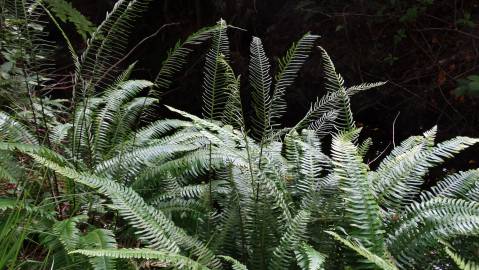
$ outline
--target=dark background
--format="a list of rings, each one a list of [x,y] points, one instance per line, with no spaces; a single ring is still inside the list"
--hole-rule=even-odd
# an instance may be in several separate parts
[[[439,141],[458,135],[479,137],[479,98],[470,96],[455,96],[454,92],[459,80],[474,74],[479,74],[479,1],[446,0],[442,1],[423,0],[415,1],[386,0],[328,1],[302,0],[239,0],[233,1],[205,0],[156,0],[147,13],[137,22],[136,29],[131,37],[131,47],[167,23],[178,23],[164,29],[156,36],[148,40],[134,51],[130,57],[132,61],[139,59],[134,76],[153,80],[167,51],[178,39],[182,38],[204,26],[213,25],[219,18],[223,18],[230,24],[246,30],[229,29],[233,68],[246,82],[250,40],[253,35],[261,38],[274,70],[277,62],[291,44],[308,31],[321,36],[318,44],[327,50],[348,85],[364,82],[388,81],[387,86],[353,97],[352,102],[357,123],[364,127],[363,135],[372,137],[375,144],[369,158],[373,158],[393,143],[393,122],[395,143],[411,135],[417,135],[435,125],[439,127]],[[314,50],[310,59],[304,67],[294,86],[289,89],[287,96],[289,110],[284,120],[286,127],[302,117],[316,97],[324,94],[322,83],[321,56],[318,50]],[[172,90],[165,95],[162,102],[198,114],[201,110],[201,75],[203,63],[201,56],[206,51],[203,47],[197,54],[192,56],[185,72],[180,75]],[[97,24],[104,18],[106,11],[111,9],[115,0],[74,0],[73,5]],[[479,146],[460,155],[459,159],[445,166],[458,168],[477,167]],[[74,38],[76,46],[80,51],[84,44],[79,36]],[[75,36],[73,28],[66,27],[68,32]],[[243,93],[248,93],[248,86],[244,83]]]

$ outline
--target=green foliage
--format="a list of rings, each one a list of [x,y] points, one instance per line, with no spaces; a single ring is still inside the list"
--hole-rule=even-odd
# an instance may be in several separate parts
[[[95,27],[91,21],[83,15],[76,9],[72,5],[72,4],[64,0],[46,0],[46,2],[55,15],[64,23],[72,23],[75,27],[78,34],[85,40],[95,31]]]
[[[90,269],[125,269],[149,265],[179,269],[378,269],[416,269],[426,262],[434,266],[442,265],[446,255],[438,250],[439,241],[454,241],[460,253],[465,240],[479,235],[478,169],[449,175],[429,190],[422,189],[428,170],[479,141],[469,137],[459,137],[435,144],[436,128],[405,140],[388,154],[375,170],[362,161],[372,141],[368,139],[359,144],[360,131],[356,127],[350,104],[352,95],[380,86],[385,83],[365,83],[348,87],[324,49],[318,50],[323,59],[326,94],[316,100],[303,118],[291,128],[282,128],[279,121],[286,111],[285,97],[308,56],[314,52],[314,44],[318,36],[307,33],[294,43],[279,61],[275,77],[271,76],[272,67],[259,37],[253,37],[250,48],[249,79],[253,114],[251,119],[243,111],[240,75],[236,75],[229,59],[228,24],[222,20],[215,26],[202,29],[175,45],[162,63],[155,81],[130,79],[134,64],[122,72],[116,69],[126,50],[128,33],[132,31],[135,19],[147,8],[149,0],[119,0],[105,20],[92,34],[86,49],[79,58],[69,44],[75,67],[75,94],[70,107],[42,97],[31,96],[30,110],[22,114],[13,110],[0,113],[0,180],[18,185],[0,198],[0,267],[19,268],[17,258],[31,250],[46,250],[30,260],[28,267],[42,269],[72,266]],[[146,112],[157,103],[162,91],[169,88],[195,46],[209,39],[213,40],[206,54],[203,85],[203,118],[166,105],[170,111],[182,119],[153,119]],[[468,265],[462,258],[458,265]]]
[[[462,79],[458,79],[458,85],[454,92],[455,96],[468,96],[475,97],[479,96],[479,75],[471,75],[467,77]]]

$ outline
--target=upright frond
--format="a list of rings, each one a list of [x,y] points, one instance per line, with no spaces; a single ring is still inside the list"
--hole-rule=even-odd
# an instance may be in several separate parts
[[[278,126],[281,118],[286,111],[286,103],[284,99],[287,88],[291,86],[298,75],[298,73],[311,52],[315,42],[320,36],[307,33],[289,48],[285,56],[279,59],[279,69],[277,74],[275,77],[275,84],[271,104],[271,124],[274,126]]]
[[[334,166],[334,173],[339,179],[339,184],[342,192],[341,196],[344,201],[344,206],[345,216],[349,226],[348,233],[359,241],[363,245],[374,253],[381,257],[384,255],[384,241],[383,237],[384,231],[382,221],[380,215],[380,209],[374,198],[368,182],[366,165],[362,163],[362,159],[358,152],[357,147],[350,141],[348,137],[355,137],[355,135],[340,134],[333,137],[332,152]]]
[[[172,49],[168,53],[167,58],[161,63],[161,68],[154,81],[155,85],[150,92],[149,96],[159,97],[160,92],[169,88],[175,75],[183,68],[190,53],[193,52],[193,46],[198,45],[209,39],[220,31],[226,26],[220,23],[212,27],[205,27],[190,35],[183,41],[178,41]]]
[[[203,92],[203,117],[210,120],[220,120],[228,95],[227,91],[228,81],[227,65],[225,65],[223,61],[228,61],[229,57],[229,43],[227,33],[227,26],[225,20],[220,20],[216,29],[213,35],[213,39],[211,47],[206,56],[206,59],[204,71]]]
[[[251,55],[249,67],[249,80],[253,90],[252,92],[253,106],[255,113],[252,121],[253,125],[254,136],[256,139],[261,141],[269,135],[271,131],[271,108],[272,100],[270,96],[270,92],[272,80],[270,73],[270,65],[263,48],[261,40],[254,36],[250,45],[250,51]]]

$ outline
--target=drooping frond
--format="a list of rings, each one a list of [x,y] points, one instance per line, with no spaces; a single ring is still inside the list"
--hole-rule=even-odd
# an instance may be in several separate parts
[[[285,56],[279,59],[279,69],[275,78],[275,84],[271,104],[271,123],[273,126],[278,126],[281,118],[286,111],[286,103],[284,99],[287,89],[291,86],[298,75],[298,73],[311,52],[315,42],[320,36],[307,33],[289,48]]]
[[[0,111],[0,140],[13,142],[29,144],[34,145],[38,145],[37,139],[30,131],[26,126],[21,123],[17,121],[10,115]]]
[[[231,266],[233,270],[248,270],[247,267],[237,260],[229,256],[218,256],[227,262],[231,263]]]
[[[374,264],[381,269],[386,270],[395,270],[399,269],[391,262],[372,252],[360,243],[353,240],[349,240],[342,237],[336,233],[331,231],[325,231],[329,234],[335,238],[335,239],[356,252],[358,254],[365,258],[370,262]]]
[[[397,211],[401,209],[406,205],[414,200],[415,196],[420,193],[420,188],[423,183],[423,178],[430,168],[443,162],[447,158],[451,158],[455,154],[478,142],[479,140],[466,137],[458,137],[438,144],[433,147],[431,140],[434,136],[425,136],[421,138],[409,139],[400,145],[398,149],[393,151],[380,165],[375,174],[373,174],[372,185],[379,202],[389,208]]]
[[[403,269],[410,269],[422,263],[427,257],[431,249],[438,244],[438,240],[448,240],[461,235],[479,235],[479,203],[456,199],[443,198],[437,197],[422,203],[415,203],[408,207],[405,214],[397,228],[387,239],[388,249],[398,262],[398,266]]]
[[[295,251],[297,263],[301,270],[323,270],[324,268],[323,264],[324,264],[326,260],[326,256],[317,251],[309,245],[304,243],[298,247]]]
[[[383,256],[384,252],[383,225],[380,216],[380,209],[375,200],[368,183],[366,165],[362,163],[362,158],[359,156],[357,147],[349,140],[358,134],[340,134],[333,137],[332,150],[332,154],[334,166],[334,173],[338,178],[341,191],[341,195],[344,202],[345,217],[349,226],[348,233],[368,249],[379,256]]]
[[[227,26],[225,20],[220,20],[216,29],[213,35],[213,41],[211,47],[206,56],[205,62],[203,88],[203,117],[210,120],[221,120],[221,115],[228,97],[227,88],[229,84],[228,76],[229,75],[227,62],[229,58],[229,43],[227,33]]]
[[[299,246],[302,241],[306,240],[307,234],[307,227],[310,220],[311,213],[306,210],[300,210],[292,220],[288,226],[285,230],[280,240],[278,246],[274,250],[270,262],[268,269],[273,269],[277,270],[284,269],[288,269],[294,259],[294,252]]]
[[[139,238],[147,243],[151,248],[168,250],[174,252],[178,252],[179,248],[177,244],[171,237],[172,224],[163,214],[150,206],[146,205],[142,198],[136,192],[113,181],[107,179],[85,174],[79,173],[70,168],[63,167],[43,157],[33,154],[31,154],[39,163],[54,170],[60,174],[92,188],[99,189],[99,192],[103,193],[111,198],[114,204],[115,209],[117,209],[124,218],[128,220],[132,226],[138,229],[142,233]]]
[[[458,198],[462,199],[475,201],[479,202],[479,169],[469,170],[470,171],[459,172],[449,176],[439,182],[436,186],[432,187],[430,191],[425,192],[422,194],[423,198],[434,197],[441,197]]]
[[[220,31],[226,26],[220,23],[215,26],[203,28],[187,37],[183,42],[178,41],[172,49],[168,53],[166,59],[162,62],[160,71],[159,71],[154,82],[155,86],[150,92],[149,96],[158,97],[161,92],[169,88],[175,75],[183,68],[189,55],[193,50],[192,47],[200,44],[207,40]]]
[[[334,128],[334,124],[336,119],[338,115],[336,111],[332,110],[334,111],[329,111],[324,113],[321,117],[313,122],[309,125],[308,129],[314,130],[319,138],[322,138],[330,134]]]
[[[183,230],[179,228],[161,212],[151,206],[146,204],[142,198],[132,189],[111,180],[93,175],[78,172],[71,168],[61,166],[54,162],[39,155],[29,153],[36,161],[45,166],[68,178],[85,185],[96,189],[110,198],[113,204],[109,205],[120,212],[118,213],[125,218],[137,231],[139,235],[139,239],[145,242],[150,248],[174,252],[180,252],[179,245],[188,250],[198,257],[198,261],[207,263],[208,265],[217,266],[219,262],[207,247],[202,243],[186,234]]]
[[[72,254],[82,254],[88,256],[105,256],[115,258],[119,258],[126,259],[131,258],[151,260],[157,260],[162,262],[166,264],[166,266],[173,267],[176,269],[208,270],[209,268],[185,256],[165,250],[157,251],[159,250],[143,249],[130,249],[125,248],[121,249],[95,249],[85,250],[87,249],[73,251]]]
[[[461,270],[479,270],[479,263],[469,260],[467,260],[460,255],[455,252],[449,248],[447,247],[445,247],[445,251],[452,259],[458,267]]]
[[[249,81],[253,89],[252,92],[252,97],[255,114],[252,121],[254,134],[255,139],[261,141],[269,135],[271,131],[271,108],[272,100],[270,96],[270,92],[272,80],[270,73],[270,65],[263,48],[261,40],[254,36],[250,45],[250,55],[251,53],[249,68]]]

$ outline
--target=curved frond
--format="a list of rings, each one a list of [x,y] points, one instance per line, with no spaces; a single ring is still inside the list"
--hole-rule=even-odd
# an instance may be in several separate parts
[[[456,264],[460,270],[479,270],[479,263],[473,262],[474,261],[469,261],[464,258],[450,249],[451,248],[446,247],[445,250],[446,252],[452,259]]]
[[[232,264],[232,266],[231,266],[233,270],[248,270],[246,266],[241,263],[237,260],[231,257],[227,256],[219,256],[219,257],[228,262]]]
[[[294,252],[299,246],[302,241],[306,240],[307,231],[307,227],[310,220],[311,215],[309,211],[304,210],[300,210],[296,215],[291,221],[288,226],[285,230],[283,235],[280,240],[278,246],[274,249],[273,254],[270,261],[270,265],[267,269],[288,269],[290,265],[294,259]]]
[[[326,231],[326,234],[327,233],[334,237],[335,239],[343,244],[353,250],[360,255],[365,258],[370,262],[374,264],[381,269],[388,270],[397,270],[398,268],[391,262],[372,252],[361,244],[362,243],[356,242],[356,243],[350,240],[345,239],[336,233],[330,231]]]
[[[463,172],[459,172],[449,176],[442,180],[435,186],[431,188],[431,191],[428,191],[423,194],[422,195],[424,199],[430,197],[440,197],[457,198],[479,202],[479,169],[476,169]]]
[[[273,126],[279,126],[278,122],[286,111],[286,103],[284,99],[287,88],[291,86],[298,75],[298,73],[306,61],[310,54],[315,42],[320,36],[307,33],[289,48],[285,56],[279,59],[279,69],[277,74],[275,77],[275,84],[271,102],[271,122]]]
[[[324,264],[326,260],[326,256],[317,251],[309,245],[304,243],[295,250],[297,263],[301,270],[324,270]]]
[[[389,236],[387,240],[388,249],[398,262],[401,269],[409,269],[421,264],[428,255],[430,250],[437,245],[439,240],[446,240],[463,235],[479,235],[479,203],[466,201],[459,199],[442,198],[438,197],[425,202],[415,203],[408,207],[405,214],[397,228]]]
[[[155,87],[150,91],[149,96],[158,97],[162,90],[169,89],[175,74],[177,74],[183,68],[186,63],[186,59],[193,50],[191,47],[202,43],[210,38],[219,31],[223,31],[224,25],[220,23],[212,27],[205,27],[190,35],[182,42],[178,41],[172,49],[168,53],[167,58],[161,63],[161,68],[154,81]]]

